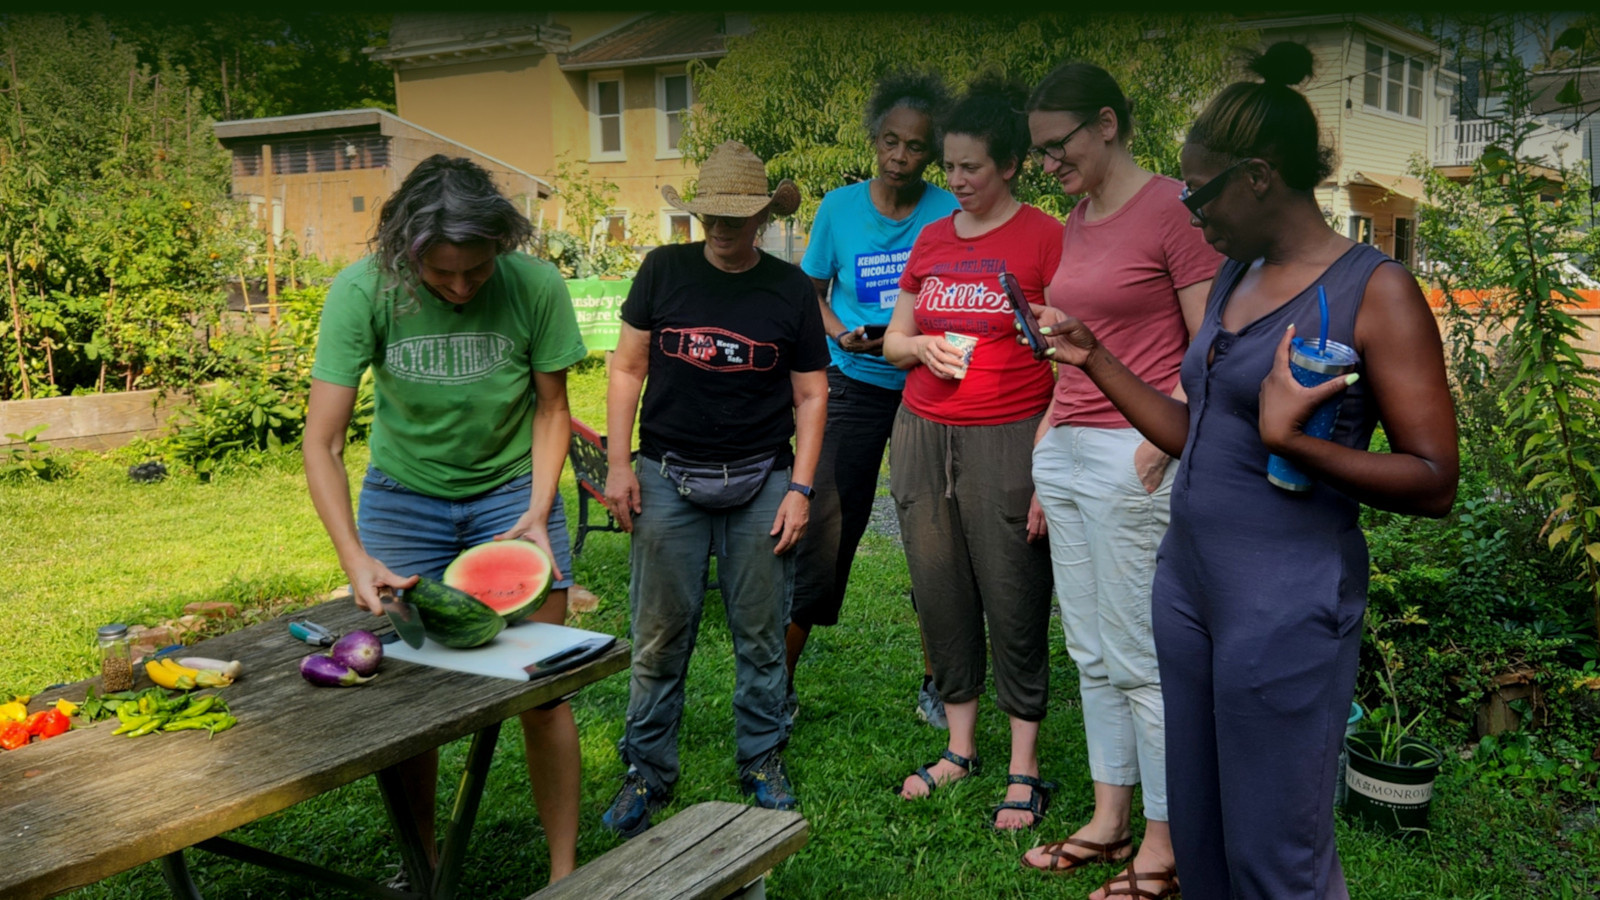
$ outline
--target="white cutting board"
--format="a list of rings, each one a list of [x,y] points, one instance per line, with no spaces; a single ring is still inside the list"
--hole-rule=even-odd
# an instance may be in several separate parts
[[[392,658],[466,673],[524,681],[530,680],[530,675],[524,667],[593,638],[609,639],[610,635],[548,623],[524,622],[505,629],[487,644],[472,649],[457,649],[446,647],[425,636],[422,648],[413,648],[399,640],[384,645],[384,656]]]

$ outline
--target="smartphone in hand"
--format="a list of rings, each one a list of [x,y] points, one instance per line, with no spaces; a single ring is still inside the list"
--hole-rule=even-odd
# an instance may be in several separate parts
[[[868,340],[876,340],[882,338],[886,334],[887,325],[877,325],[869,324],[864,326],[864,337]]]
[[[1020,327],[1035,359],[1044,359],[1048,347],[1045,338],[1040,332],[1038,322],[1029,305],[1015,276],[1008,272],[1002,272],[999,276],[1000,283],[1012,308],[1013,314]]]

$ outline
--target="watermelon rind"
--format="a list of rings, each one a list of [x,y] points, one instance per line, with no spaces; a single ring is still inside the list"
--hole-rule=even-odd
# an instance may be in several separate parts
[[[466,592],[500,614],[507,624],[515,624],[539,609],[550,592],[554,579],[555,564],[540,545],[526,540],[489,541],[463,551],[444,571],[442,578],[444,585]]]
[[[424,577],[413,587],[404,591],[404,599],[416,607],[427,636],[444,646],[460,649],[468,649],[481,646],[493,640],[506,626],[504,619],[494,610],[471,595]]]

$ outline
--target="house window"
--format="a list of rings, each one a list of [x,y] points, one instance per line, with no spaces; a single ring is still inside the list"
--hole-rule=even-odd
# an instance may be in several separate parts
[[[591,76],[590,86],[591,158],[597,160],[624,160],[622,115],[623,107],[623,82],[620,75]]]
[[[614,210],[603,217],[599,224],[600,231],[607,236],[612,243],[625,244],[627,239],[626,220],[626,210]]]
[[[692,90],[689,76],[683,71],[662,70],[657,72],[657,158],[680,157],[679,147],[684,125],[684,117],[692,102]]]
[[[1423,85],[1425,69],[1423,60],[1414,57],[1410,58],[1369,41],[1366,45],[1364,81],[1364,105],[1416,119],[1423,118]]]
[[[1374,244],[1373,222],[1371,216],[1350,215],[1349,220],[1349,238],[1359,243]]]
[[[1408,266],[1413,265],[1414,241],[1414,234],[1413,221],[1409,219],[1396,217],[1394,221],[1394,251],[1392,255],[1394,259]]]
[[[672,243],[686,243],[692,240],[692,218],[690,214],[676,211],[665,212],[667,227],[666,241]]]

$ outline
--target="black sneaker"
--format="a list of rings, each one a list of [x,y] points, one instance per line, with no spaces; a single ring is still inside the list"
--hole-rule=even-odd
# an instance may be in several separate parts
[[[792,794],[784,765],[779,753],[774,752],[754,771],[742,779],[742,791],[747,796],[754,795],[757,805],[767,809],[782,810],[793,810],[797,804],[797,799]]]
[[[657,791],[650,788],[645,778],[634,770],[630,770],[610,807],[602,816],[602,825],[626,838],[634,837],[650,827],[653,813],[667,805],[671,799],[669,791]]]

